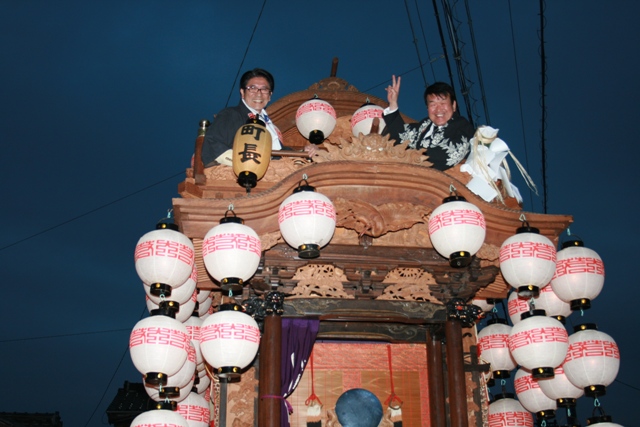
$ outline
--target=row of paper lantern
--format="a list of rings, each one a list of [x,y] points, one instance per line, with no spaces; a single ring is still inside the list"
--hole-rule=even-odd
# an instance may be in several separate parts
[[[585,247],[581,240],[573,239],[563,244],[563,249],[557,252],[552,242],[535,228],[526,224],[516,230],[516,234],[506,239],[500,247],[500,269],[505,281],[517,291],[520,296],[537,296],[541,289],[550,284],[555,294],[560,300],[570,304],[572,311],[590,307],[590,301],[596,297],[602,289],[604,281],[604,265],[597,252]],[[432,212],[429,221],[429,233],[434,249],[443,256],[449,259],[452,266],[461,267],[469,264],[473,255],[482,247],[486,234],[486,223],[481,210],[461,197],[456,195],[444,199],[443,203]]]
[[[324,141],[333,131],[336,125],[336,112],[329,102],[323,100],[316,97],[301,104],[296,113],[295,119],[297,128],[304,137],[314,144],[318,144]],[[350,121],[351,130],[354,136],[358,136],[359,134],[368,135],[371,131],[374,120],[379,119],[378,133],[381,134],[384,130],[386,125],[383,119],[383,108],[368,101],[354,112]]]
[[[488,427],[503,427],[507,426],[516,427],[534,427],[534,421],[531,413],[525,409],[519,401],[514,399],[513,394],[505,393],[496,396],[489,406],[488,415]],[[610,416],[602,415],[604,416],[595,416],[588,419],[588,426],[607,427],[622,427],[620,424],[613,423]]]

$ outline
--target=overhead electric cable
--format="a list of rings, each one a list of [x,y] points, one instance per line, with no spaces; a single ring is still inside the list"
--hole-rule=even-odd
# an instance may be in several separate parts
[[[4,250],[43,234],[53,230],[74,221],[98,211],[146,190],[176,177],[180,175],[184,175],[184,170],[182,171],[148,186],[111,201],[72,218],[45,229],[2,247],[0,247],[0,251]]]
[[[544,0],[540,0],[540,47],[541,69],[541,147],[542,165],[543,211],[546,215],[548,206],[547,203],[547,190],[546,157],[546,117],[547,113],[546,108],[546,82],[547,78],[546,69],[545,41],[544,37],[545,19],[544,13],[545,5]]]
[[[411,30],[412,38],[416,51],[416,53],[422,74],[423,80],[426,89],[427,84],[427,80],[424,71],[420,54],[417,40],[413,26],[409,9],[407,2],[407,0],[404,0],[405,7],[409,24]]]
[[[447,0],[442,0],[442,3],[446,22],[449,33],[450,41],[454,55],[454,59],[458,73],[458,77],[461,87],[461,91],[468,114],[468,118],[471,124],[474,125],[474,121],[472,115],[471,103],[469,97],[469,90],[467,86],[467,81],[464,70],[462,55],[462,50],[460,46],[460,40],[457,34],[457,29],[454,23],[453,9]]]
[[[437,80],[433,66],[433,62],[431,59],[431,55],[425,34],[423,22],[420,13],[420,11],[417,0],[414,0],[414,2],[417,13],[423,40],[429,59],[429,64],[431,71],[433,79],[433,82]]]
[[[255,34],[263,12],[265,8],[266,4],[266,0],[264,0],[262,7],[260,11],[249,40],[246,48],[241,62],[238,68],[237,73],[231,86],[228,98],[225,104],[225,108],[228,107],[229,102],[232,95],[234,91],[235,87],[237,81],[244,64],[246,58],[252,41]]]
[[[482,102],[485,115],[485,124],[490,125],[489,109],[488,108],[484,86],[479,58],[473,26],[469,5],[469,1],[465,0],[465,6],[467,15],[468,23],[475,62],[478,78],[478,82],[480,87],[481,97]]]
[[[102,395],[88,419],[85,425],[87,427],[93,417],[97,411],[101,403],[104,399],[114,379],[116,374],[120,368],[125,357],[129,350],[129,345],[128,343],[121,357],[119,362],[110,379]],[[146,304],[139,318],[142,319],[146,313],[147,309]]]
[[[516,71],[516,77],[518,92],[518,97],[520,109],[521,124],[523,143],[525,155],[525,164],[527,165],[526,169],[530,171],[529,164],[528,153],[526,139],[526,134],[524,128],[524,120],[522,104],[521,86],[520,84],[518,63],[513,24],[512,12],[511,7],[511,0],[509,0],[508,3],[509,16],[513,51],[514,63]],[[530,203],[533,208],[533,196],[531,191],[529,191]]]
[[[436,0],[432,0],[435,15],[438,28],[439,35],[441,42],[449,77],[449,80],[455,92],[455,87],[450,63],[446,43],[443,32],[439,14]]]

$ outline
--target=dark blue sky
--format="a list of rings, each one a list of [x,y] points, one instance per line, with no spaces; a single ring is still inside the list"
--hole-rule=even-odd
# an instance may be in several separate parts
[[[414,2],[408,2],[421,60],[435,59],[421,71],[404,2],[383,1],[266,2],[252,0],[241,2],[189,1],[104,2],[8,0],[0,3],[0,50],[3,59],[0,74],[0,138],[4,152],[0,159],[5,208],[1,210],[0,260],[5,293],[0,340],[2,392],[0,411],[60,412],[66,426],[106,425],[104,410],[125,380],[140,381],[127,352],[129,332],[145,311],[144,292],[133,265],[133,250],[138,238],[167,213],[190,159],[199,119],[209,118],[228,103],[238,103],[236,75],[249,68],[264,67],[277,78],[273,101],[329,76],[333,56],[341,59],[337,75],[361,90],[382,98],[391,74],[403,74],[400,109],[418,120],[427,114],[421,99],[425,80],[448,80],[430,1],[420,3],[420,24]],[[640,396],[640,375],[634,366],[639,348],[635,331],[639,325],[636,304],[640,297],[634,269],[639,223],[632,215],[636,208],[637,161],[640,150],[633,134],[640,88],[637,55],[639,2],[566,1],[547,2],[545,31],[547,63],[547,169],[548,213],[574,214],[575,222],[570,230],[604,258],[606,273],[605,288],[584,317],[615,338],[622,353],[621,372],[601,402],[617,423],[633,426],[632,407]],[[491,125],[496,128],[541,189],[539,15],[538,2],[492,1],[469,2]],[[487,123],[463,4],[458,4],[464,53],[481,123]],[[527,211],[542,212],[542,197],[530,196],[521,180],[517,180]],[[569,323],[580,324],[579,313],[574,313]]]

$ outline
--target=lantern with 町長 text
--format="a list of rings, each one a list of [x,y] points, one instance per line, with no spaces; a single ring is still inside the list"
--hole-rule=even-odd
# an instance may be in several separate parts
[[[242,307],[236,304],[222,304],[220,309],[205,320],[201,328],[201,350],[204,358],[215,370],[218,377],[232,379],[239,377],[242,370],[252,362],[258,351],[260,340],[260,333],[257,323],[253,318],[242,311]]]
[[[333,107],[327,102],[316,97],[301,104],[296,113],[295,122],[300,133],[313,144],[320,144],[329,136],[336,126],[336,113]]]
[[[541,288],[549,284],[556,269],[556,249],[552,242],[546,237],[540,234],[538,229],[530,226],[525,220],[524,225],[516,230],[516,234],[506,239],[500,247],[500,270],[506,282],[517,290],[518,294],[522,297],[537,296]]]
[[[178,403],[176,411],[186,419],[190,427],[208,427],[210,420],[210,411],[208,403],[205,398],[194,392],[191,392],[185,399]]]
[[[444,199],[442,204],[431,213],[428,224],[429,235],[434,249],[443,256],[449,259],[451,267],[465,267],[471,263],[473,255],[482,247],[486,234],[486,226],[485,219],[479,208],[469,202],[463,197],[456,194]]]
[[[240,127],[236,133],[233,143],[233,170],[238,178],[238,183],[242,186],[249,192],[251,188],[255,187],[258,180],[263,177],[270,163],[272,148],[272,138],[264,123],[260,120],[256,118],[250,118],[245,124]]]
[[[556,400],[557,406],[567,408],[574,407],[578,398],[584,395],[584,389],[575,386],[567,377],[562,366],[555,369],[554,378],[539,379],[538,383],[544,394],[550,398]]]
[[[293,193],[282,202],[279,208],[278,217],[279,227],[283,238],[288,244],[297,249],[300,258],[317,258],[320,254],[320,248],[329,243],[334,234],[336,223],[336,213],[334,205],[328,197],[315,191],[314,187],[307,184],[305,176]]]
[[[136,271],[144,284],[150,287],[150,292],[158,296],[163,294],[167,297],[171,295],[172,289],[182,286],[191,275],[195,261],[195,253],[193,245],[189,238],[178,231],[178,227],[174,223],[161,222],[156,225],[156,230],[147,233],[140,238],[136,246],[134,256]]]
[[[561,365],[565,358],[569,345],[568,334],[562,323],[555,319],[547,316],[544,310],[533,310],[522,315],[522,320],[512,328],[508,341],[509,348],[514,359],[521,366],[531,371],[534,379],[553,377],[555,368]]]
[[[218,225],[214,227],[205,235],[202,245],[203,260],[206,268],[210,275],[220,283],[222,290],[239,291],[243,286],[255,273],[259,265],[261,254],[261,242],[256,232],[244,224],[243,220],[235,215],[231,206]]]

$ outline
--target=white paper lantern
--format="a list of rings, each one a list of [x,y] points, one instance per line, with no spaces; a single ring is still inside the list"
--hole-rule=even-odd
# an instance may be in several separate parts
[[[599,255],[594,251],[585,247],[581,240],[571,240],[563,244],[563,249],[557,253],[557,258],[555,274],[551,282],[552,288],[560,299],[570,304],[573,310],[589,309],[591,300],[597,297],[603,288],[605,274],[604,265]]]
[[[198,287],[197,301],[201,304],[206,300],[210,298],[211,298],[212,294],[210,290],[206,290],[200,289]]]
[[[434,249],[443,256],[448,258],[452,267],[464,267],[470,264],[473,256],[481,247],[484,242],[486,231],[485,219],[479,208],[468,202],[462,196],[452,196],[444,199],[442,204],[435,209],[430,216],[428,224],[429,235]]]
[[[131,423],[131,427],[147,427],[151,426],[158,427],[190,427],[187,421],[178,413],[170,410],[162,409],[152,410],[144,412],[137,416]]]
[[[503,395],[497,395],[494,401],[490,403],[488,411],[488,421],[489,427],[533,427],[533,417],[517,400],[513,399],[513,395],[509,394],[505,394]]]
[[[571,383],[567,377],[562,366],[555,368],[554,377],[537,380],[540,387],[544,394],[550,398],[555,400],[559,407],[574,407],[577,399],[584,395],[584,390]]]
[[[197,366],[203,366],[204,362],[201,351],[200,347],[201,327],[203,322],[199,316],[193,314],[184,322],[183,322],[187,330],[188,336],[195,349],[196,355],[196,362]]]
[[[336,213],[334,205],[329,198],[320,193],[314,191],[314,187],[307,185],[299,185],[292,194],[281,203],[278,216],[279,227],[283,238],[288,244],[297,249],[300,258],[317,258],[320,254],[319,249],[329,243],[334,233],[336,224]]]
[[[492,299],[478,298],[474,298],[471,304],[477,306],[485,313],[492,312],[495,307],[495,300],[491,298]]]
[[[538,297],[534,298],[535,308],[545,310],[547,315],[555,318],[564,324],[566,318],[572,313],[570,304],[562,300],[556,295],[551,286],[545,286],[540,291]]]
[[[135,325],[131,333],[129,344],[130,352],[133,363],[137,370],[145,375],[145,382],[150,385],[166,384],[167,377],[176,374],[184,364],[188,356],[190,342],[186,328],[182,323],[170,317],[161,315],[156,315],[141,320]]]
[[[244,283],[254,275],[259,265],[261,254],[261,242],[255,231],[242,223],[242,219],[234,216],[225,216],[218,225],[214,227],[206,234],[202,244],[203,259],[206,268],[210,275],[221,284],[222,289],[236,291],[241,290]]]
[[[555,272],[556,266],[556,249],[552,242],[546,237],[540,234],[538,229],[526,225],[517,229],[517,233],[504,241],[500,250],[500,269],[505,281],[515,288],[521,296],[537,296],[541,288],[549,284]]]
[[[171,300],[176,302],[179,304],[184,304],[192,297],[193,293],[196,288],[197,280],[194,280],[194,274],[192,273],[190,277],[180,286],[172,289],[170,296],[166,296],[162,291],[155,291],[151,286],[144,285],[145,292],[150,300],[158,306],[162,300]],[[194,267],[193,271],[196,271],[194,263]]]
[[[221,310],[208,317],[203,323],[201,330],[201,350],[204,358],[216,371],[220,378],[230,378],[239,377],[241,370],[248,366],[256,356],[260,341],[260,332],[257,324],[252,317],[240,311],[240,307],[234,304],[233,309],[225,309],[221,305]]]
[[[587,426],[604,427],[624,427],[621,425],[613,422],[611,416],[605,415],[599,415],[601,416],[589,417],[587,420]]]
[[[510,319],[513,325],[515,325],[521,321],[521,315],[530,311],[531,307],[529,305],[530,297],[525,298],[518,295],[517,291],[514,290],[510,293],[508,298],[507,307]]]
[[[198,375],[199,379],[196,383],[195,385],[197,393],[208,399],[208,396],[204,396],[209,387],[211,383],[211,378],[207,375],[202,376]]]
[[[516,373],[514,379],[514,388],[519,401],[525,409],[536,414],[537,419],[541,420],[555,417],[555,411],[557,408],[557,404],[555,400],[550,398],[544,394],[537,381],[533,379],[530,371],[520,368]]]
[[[152,287],[155,291],[170,295],[172,289],[183,285],[192,273],[195,260],[195,254],[193,245],[189,238],[177,231],[177,227],[173,224],[159,223],[156,230],[147,233],[140,238],[136,246],[134,256],[136,272],[145,285]]]
[[[213,304],[213,298],[210,294],[210,297],[206,299],[201,303],[198,306],[198,315],[201,316],[208,312],[211,308]]]
[[[184,399],[193,386],[196,372],[196,351],[193,343],[190,343],[187,360],[176,374],[168,376],[166,384],[161,387],[150,386],[145,383],[145,389],[150,398],[158,402],[168,399],[178,402]]]
[[[606,392],[606,387],[614,381],[619,371],[620,357],[618,346],[611,336],[598,330],[595,324],[589,323],[576,326],[575,331],[569,338],[569,348],[563,366],[566,375],[574,385],[584,389],[586,395],[592,397],[603,396]]]
[[[296,125],[300,133],[313,144],[320,144],[329,136],[334,129],[336,124],[336,113],[333,107],[328,102],[315,98],[301,104],[296,113]]]
[[[190,427],[209,427],[210,415],[209,405],[205,398],[196,393],[192,392],[177,405],[177,412],[186,419]]]
[[[477,342],[478,356],[484,361],[490,364],[490,368],[494,378],[507,378],[510,376],[509,371],[515,369],[516,363],[511,354],[508,345],[508,340],[512,327],[507,324],[506,320],[497,318],[489,320],[487,325],[477,334]]]
[[[561,365],[565,358],[569,345],[568,334],[562,323],[555,319],[547,316],[543,310],[535,310],[532,312],[526,313],[521,321],[513,327],[508,340],[509,348],[514,359],[519,365],[531,371],[534,378],[542,378],[553,377],[555,368]]]
[[[366,136],[371,132],[374,119],[378,118],[378,134],[382,134],[386,126],[386,123],[383,118],[384,109],[377,105],[367,103],[354,112],[350,121],[351,125],[352,134],[357,137],[361,133]]]

